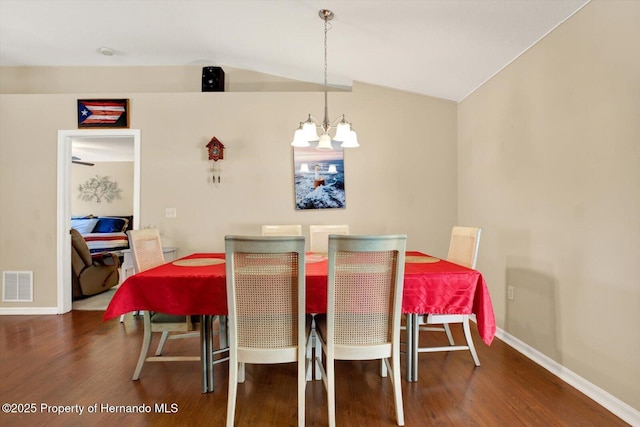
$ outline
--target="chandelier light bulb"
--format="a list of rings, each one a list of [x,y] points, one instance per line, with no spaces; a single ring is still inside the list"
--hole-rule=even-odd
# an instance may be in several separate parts
[[[341,147],[346,148],[356,148],[360,146],[357,139],[357,135],[355,131],[351,129],[348,134],[348,136],[341,145]]]
[[[327,133],[323,133],[320,137],[318,144],[315,149],[322,150],[332,150],[333,148],[331,142],[331,136]]]
[[[299,127],[295,132],[294,134],[294,138],[291,144],[292,146],[297,147],[309,147],[310,145],[308,141],[305,137],[303,128],[302,123],[301,123]]]

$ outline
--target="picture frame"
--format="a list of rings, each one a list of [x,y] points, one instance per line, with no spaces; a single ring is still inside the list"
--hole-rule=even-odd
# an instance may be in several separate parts
[[[313,147],[294,147],[294,178],[295,210],[332,209],[342,209],[346,208],[344,153],[340,142],[332,141],[332,151],[318,150]]]
[[[129,128],[129,99],[77,99],[78,128]]]

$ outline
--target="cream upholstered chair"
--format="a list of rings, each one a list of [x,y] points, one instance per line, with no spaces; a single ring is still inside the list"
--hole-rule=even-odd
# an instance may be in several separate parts
[[[393,388],[397,425],[404,425],[404,418],[400,371],[400,324],[404,277],[404,265],[407,235],[367,236],[332,235],[328,242],[329,269],[328,274],[328,302],[326,315],[318,315],[316,320],[318,333],[326,359],[326,369],[321,373],[327,390],[329,426],[335,426],[335,360],[363,360],[382,359],[382,375],[386,376],[390,371]]]
[[[303,236],[279,236],[263,237],[241,236],[225,236],[229,345],[229,387],[226,425],[230,427],[234,425],[238,382],[245,382],[245,364],[268,364],[298,362],[298,426],[304,426],[305,422],[306,352],[305,345],[309,331],[305,313],[305,240]]]
[[[418,316],[417,323],[413,326],[420,331],[445,331],[449,342],[449,346],[427,347],[419,347],[419,338],[417,333],[413,334],[416,338],[417,353],[430,352],[468,350],[471,354],[475,365],[480,367],[480,362],[474,346],[469,323],[470,315],[466,314],[426,314]],[[472,227],[454,226],[452,231],[447,261],[452,262],[475,270],[481,233],[481,228],[477,227]],[[462,323],[466,345],[455,345],[449,326],[452,323]],[[425,326],[434,324],[443,326]]]
[[[298,236],[302,235],[302,226],[300,225],[290,224],[292,225],[262,225],[262,236]]]
[[[349,233],[349,225],[309,225],[310,235],[310,251],[324,253],[328,252],[328,236],[332,234],[344,235]]]
[[[198,332],[189,332],[195,330],[190,316],[180,315],[173,315],[144,311],[143,314],[144,328],[143,341],[139,358],[132,380],[138,380],[145,362],[170,361],[199,361],[201,356],[162,356],[162,351],[167,339],[174,339],[200,336]],[[144,271],[165,263],[158,229],[128,230],[129,239],[134,261],[134,269],[136,273]],[[163,332],[154,357],[148,355],[153,332]],[[187,332],[179,334],[169,334],[172,332]]]

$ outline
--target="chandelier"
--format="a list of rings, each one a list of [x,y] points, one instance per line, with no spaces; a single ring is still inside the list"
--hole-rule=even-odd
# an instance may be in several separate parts
[[[344,115],[340,116],[332,122],[329,121],[328,108],[327,81],[327,33],[331,25],[327,22],[334,18],[334,14],[331,10],[321,9],[318,14],[324,23],[324,118],[321,123],[313,116],[309,114],[307,120],[301,123],[295,132],[293,142],[290,144],[295,147],[309,147],[311,142],[318,142],[316,149],[321,150],[333,150],[332,141],[342,142],[341,147],[346,148],[352,148],[359,147],[356,133],[352,128],[351,123],[347,122]],[[332,138],[328,131],[335,129],[335,136]]]

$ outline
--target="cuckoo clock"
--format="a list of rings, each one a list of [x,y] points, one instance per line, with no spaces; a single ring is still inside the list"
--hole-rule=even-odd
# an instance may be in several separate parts
[[[223,154],[224,152],[224,145],[214,136],[209,142],[206,146],[208,148],[209,160],[215,161],[220,160],[224,158]]]
[[[212,179],[213,183],[216,183],[216,178],[219,184],[221,180],[220,171],[216,172],[215,162],[224,158],[224,145],[214,136],[209,142],[206,146],[208,150],[208,156],[209,160],[213,160],[212,171],[213,172]]]

